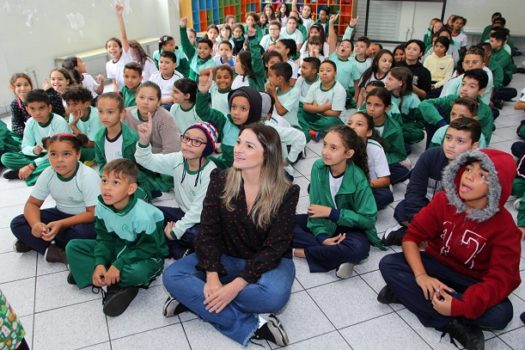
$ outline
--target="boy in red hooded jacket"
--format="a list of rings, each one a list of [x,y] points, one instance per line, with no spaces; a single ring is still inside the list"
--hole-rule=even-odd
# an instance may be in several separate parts
[[[385,303],[401,303],[417,316],[424,326],[434,328],[450,335],[452,342],[455,338],[467,349],[484,349],[484,339],[482,329],[503,329],[512,318],[513,312],[508,296],[520,283],[519,264],[520,260],[521,234],[511,215],[503,206],[511,193],[512,181],[515,175],[515,164],[512,156],[499,150],[486,149],[467,152],[461,155],[444,170],[442,181],[444,190],[434,196],[433,200],[414,217],[403,240],[403,252],[386,256],[380,261],[379,268],[387,284],[378,295],[378,301]],[[419,246],[426,243],[425,251],[420,251]]]

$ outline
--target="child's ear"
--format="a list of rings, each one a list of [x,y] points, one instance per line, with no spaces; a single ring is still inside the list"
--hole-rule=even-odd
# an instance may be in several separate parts
[[[368,130],[366,135],[368,139],[369,138],[373,135],[373,130],[371,129],[372,130]]]
[[[478,149],[479,147],[479,141],[477,142],[473,142],[471,145],[471,149]]]
[[[483,96],[486,90],[486,88],[482,88],[484,89],[480,89],[478,92],[478,95],[481,96]]]
[[[187,94],[184,94],[184,99],[186,100],[190,100],[191,96],[189,93],[185,93]]]
[[[349,149],[347,150],[345,155],[347,159],[351,159],[354,155],[355,154],[355,150],[353,149]]]
[[[126,115],[126,109],[123,109],[120,113],[120,120],[123,121]]]
[[[133,195],[136,191],[138,187],[137,183],[135,182],[131,183],[130,182],[128,189],[128,195]]]
[[[390,112],[391,106],[392,105],[387,106],[385,109],[385,113],[386,113]]]

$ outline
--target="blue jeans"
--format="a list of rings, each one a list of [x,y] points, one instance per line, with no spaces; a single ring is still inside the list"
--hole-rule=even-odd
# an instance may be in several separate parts
[[[433,307],[431,300],[426,300],[421,289],[417,284],[412,271],[405,259],[403,253],[395,253],[383,257],[379,264],[379,268],[386,283],[401,303],[409,310],[416,315],[422,324],[426,327],[433,327],[442,332],[451,320],[451,317],[440,315]],[[436,278],[455,290],[458,294],[453,296],[460,299],[463,292],[470,286],[478,282],[477,280],[463,275],[455,271],[444,265],[425,252],[421,252],[421,258],[425,269],[429,276]],[[513,312],[513,308],[511,303],[507,297],[506,299],[486,310],[484,314],[474,320],[462,318],[465,322],[479,326],[485,329],[492,329],[499,330],[505,328],[512,318]]]
[[[292,285],[295,275],[295,267],[291,259],[282,258],[278,266],[272,270],[263,273],[256,283],[249,284],[238,294],[236,298],[219,313],[208,312],[204,303],[204,288],[206,277],[206,272],[195,269],[199,261],[196,254],[191,254],[175,262],[164,271],[163,282],[170,295],[176,299],[206,321],[211,323],[218,331],[241,344],[246,346],[258,327],[258,314],[276,312],[283,308],[289,299]],[[221,283],[226,284],[235,279],[245,268],[247,260],[224,255],[220,259],[228,274],[220,277]]]
[[[169,250],[170,257],[171,257],[177,260],[181,258],[186,254],[190,253],[194,251],[194,241],[196,237],[200,231],[200,224],[196,224],[186,230],[180,239],[170,240],[166,239]],[[166,207],[162,206],[156,206],[164,213],[164,225],[171,221],[175,222],[182,219],[184,217],[185,213],[179,208]]]

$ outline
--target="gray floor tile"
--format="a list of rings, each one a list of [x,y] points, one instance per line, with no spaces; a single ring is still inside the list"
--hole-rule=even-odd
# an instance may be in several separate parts
[[[24,205],[32,192],[33,188],[25,186],[24,187],[14,188],[2,189],[2,196],[0,196],[0,208],[10,207],[16,205]]]
[[[312,166],[318,158],[308,158],[299,161],[293,166],[295,170],[304,176],[305,178],[310,179],[310,174]]]
[[[249,343],[249,345],[245,348],[240,344],[218,332],[212,325],[199,319],[197,319],[192,321],[186,322],[183,325],[188,340],[191,345],[192,350],[233,349],[249,349],[254,350],[263,348],[258,345]],[[266,349],[270,349],[269,344],[265,341],[257,341],[257,343],[262,345]]]
[[[37,276],[40,276],[55,273],[61,272],[68,271],[67,266],[62,263],[50,263],[46,261],[44,255],[40,254],[37,254],[38,258],[37,259]]]
[[[486,349],[495,350],[509,350],[513,349],[504,342],[504,341],[497,337],[490,339],[485,342],[485,347]]]
[[[341,335],[336,331],[329,333],[325,334],[290,345],[283,349],[296,350],[307,350],[330,349],[335,349],[340,350],[347,349],[351,349],[347,343]]]
[[[35,276],[36,264],[36,252],[30,252],[22,254],[17,253],[13,252],[8,253],[0,254],[0,264],[2,271],[0,275],[0,283],[2,283],[29,278]]]
[[[299,214],[305,214],[307,213],[307,209],[310,203],[309,202],[309,198],[308,196],[304,196],[304,197],[299,198],[298,203],[296,209],[296,213]]]
[[[370,248],[370,252],[368,258],[356,265],[353,270],[360,274],[369,272],[374,271],[379,269],[378,265],[380,260],[385,256],[394,253],[392,250],[388,249],[384,251],[373,246]]]
[[[330,284],[318,287],[308,290],[309,293],[323,312],[338,329],[371,319],[394,311],[387,305],[380,304],[376,300],[377,294],[358,276]]]
[[[8,228],[13,218],[23,213],[23,211],[24,205],[17,205],[15,206],[7,207],[1,209],[2,214],[0,217],[0,228]]]
[[[161,287],[152,287],[148,289],[141,289],[126,311],[121,315],[117,317],[108,317],[108,323],[111,339],[115,339],[141,332],[180,322],[177,317],[165,318],[162,314],[162,307],[167,296],[165,290]]]
[[[24,328],[25,332],[25,339],[31,349],[33,348],[33,344],[32,346],[33,340],[33,315],[27,315],[29,316],[25,316],[19,317],[19,320],[22,324]]]
[[[514,312],[513,318],[506,328],[500,331],[493,331],[497,335],[502,334],[518,328],[523,327],[523,323],[520,318],[520,314],[525,311],[525,301],[519,298],[514,295],[510,295],[509,299],[512,303]]]
[[[520,272],[522,282],[518,288],[513,292],[524,301],[525,301],[525,285],[523,281],[525,281],[525,271],[521,271],[521,274]],[[522,260],[522,264],[520,265],[524,266],[525,265],[525,261],[524,259],[520,259]],[[525,311],[524,309],[523,311]]]
[[[308,142],[306,147],[308,148],[307,153],[307,158],[313,158],[308,155],[313,153],[318,156],[314,158],[317,158],[322,155],[321,154],[323,143],[321,142],[316,142],[311,140],[311,141]]]
[[[393,191],[394,201],[399,201],[403,199],[404,199],[405,194],[407,185],[404,183],[399,183],[395,185],[391,187],[393,187]]]
[[[16,237],[12,234],[10,228],[3,228],[1,229],[0,230],[0,255],[1,253],[12,252],[14,249],[13,245],[16,241]]]
[[[364,274],[361,274],[360,277],[362,279],[373,289],[377,295],[386,284],[379,270],[378,270]],[[400,310],[404,308],[405,307],[401,304],[395,303],[388,305],[394,310]]]
[[[66,271],[37,277],[36,286],[36,293],[35,308],[36,312],[40,312],[66,306],[93,300],[98,300],[100,304],[102,303],[101,298],[101,294],[93,294],[91,287],[80,289],[78,287],[68,284],[66,280],[69,272]]]
[[[498,336],[504,341],[504,342],[514,349],[523,349],[525,348],[524,343],[525,345],[525,326],[524,326],[509,332]]]
[[[295,184],[299,185],[300,189],[300,193],[299,196],[301,197],[308,196],[308,186],[310,182],[311,181],[307,180],[304,176],[300,177],[295,177],[294,180],[294,184]]]
[[[278,316],[282,323],[290,339],[290,343],[294,343],[325,333],[335,330],[333,326],[308,294],[304,291],[293,294],[282,312]]]
[[[80,349],[83,350],[111,350],[111,346],[110,342],[105,342],[103,343],[102,343],[86,347]]]
[[[293,284],[292,283],[291,293],[300,292],[298,291],[303,291],[304,289],[303,287],[295,277]]]
[[[143,349],[175,349],[179,350],[190,349],[189,345],[183,330],[181,324],[170,325],[170,326],[145,332],[111,341],[112,350]]]
[[[109,340],[105,317],[102,311],[102,306],[99,300],[95,300],[88,302],[69,306],[36,314],[34,328],[34,350],[41,350],[72,349],[101,343]]]
[[[1,283],[0,288],[5,295],[6,295],[7,299],[19,317],[28,315],[32,315],[34,313],[35,293],[35,277],[2,284]]]
[[[296,277],[303,287],[307,289],[318,286],[333,282],[339,279],[335,276],[335,271],[331,271],[324,273],[310,273],[308,265],[305,258],[294,258],[294,261],[296,269]]]
[[[340,330],[341,334],[343,335],[354,350],[362,350],[369,349],[371,350],[383,348],[387,345],[389,349],[419,350],[428,349],[432,349],[396,314],[391,314],[380,317]]]
[[[396,225],[397,223],[393,216],[394,211],[391,207],[387,207],[377,213],[377,217],[376,228],[377,232],[380,233],[384,232],[386,229]],[[380,238],[383,235],[379,235]]]

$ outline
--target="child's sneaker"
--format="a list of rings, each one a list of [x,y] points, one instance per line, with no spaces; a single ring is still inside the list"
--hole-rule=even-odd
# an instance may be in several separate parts
[[[67,277],[67,283],[71,285],[76,285],[76,282],[71,272],[70,271]]]
[[[45,252],[44,256],[46,261],[52,263],[62,263],[66,265],[67,267],[68,263],[67,258],[65,251],[61,248],[53,244],[49,245],[49,246]]]
[[[453,318],[446,327],[444,333],[443,331],[442,337],[448,333],[451,339],[451,343],[455,344],[453,340],[457,340],[465,349],[472,350],[485,350],[484,336],[483,332],[479,326],[471,325],[464,323],[459,319]]]
[[[523,312],[520,316],[521,319],[524,324],[525,322],[525,312]]]
[[[399,303],[399,301],[393,292],[387,284],[386,286],[382,288],[377,297],[377,301],[383,304]]]
[[[309,130],[309,134],[312,140],[316,142],[318,142],[322,139],[323,135],[322,133],[314,130]]]
[[[348,262],[342,264],[337,268],[335,273],[338,278],[342,279],[346,279],[350,278],[353,272],[354,264]]]
[[[386,246],[397,245],[401,245],[402,241],[403,238],[406,232],[407,228],[398,224],[397,225],[386,230],[381,240],[384,245]]]
[[[107,292],[104,297],[103,304],[103,310],[104,314],[108,316],[115,317],[121,315],[127,308],[136,296],[138,292],[139,288],[137,287],[120,288],[115,286],[109,286]]]
[[[251,339],[256,339],[258,340],[263,339],[274,343],[280,346],[287,346],[289,343],[289,338],[280,321],[274,314],[270,314],[267,322],[256,330],[254,335]]]
[[[14,180],[19,179],[19,171],[17,170],[12,170],[5,172],[3,175],[4,178],[8,180]]]
[[[169,318],[190,310],[184,305],[182,304],[176,299],[170,296],[169,296],[165,302],[163,306],[163,316]]]
[[[20,253],[24,253],[28,252],[32,250],[32,248],[26,245],[26,244],[19,240],[17,240],[14,244],[14,248],[15,252]]]

